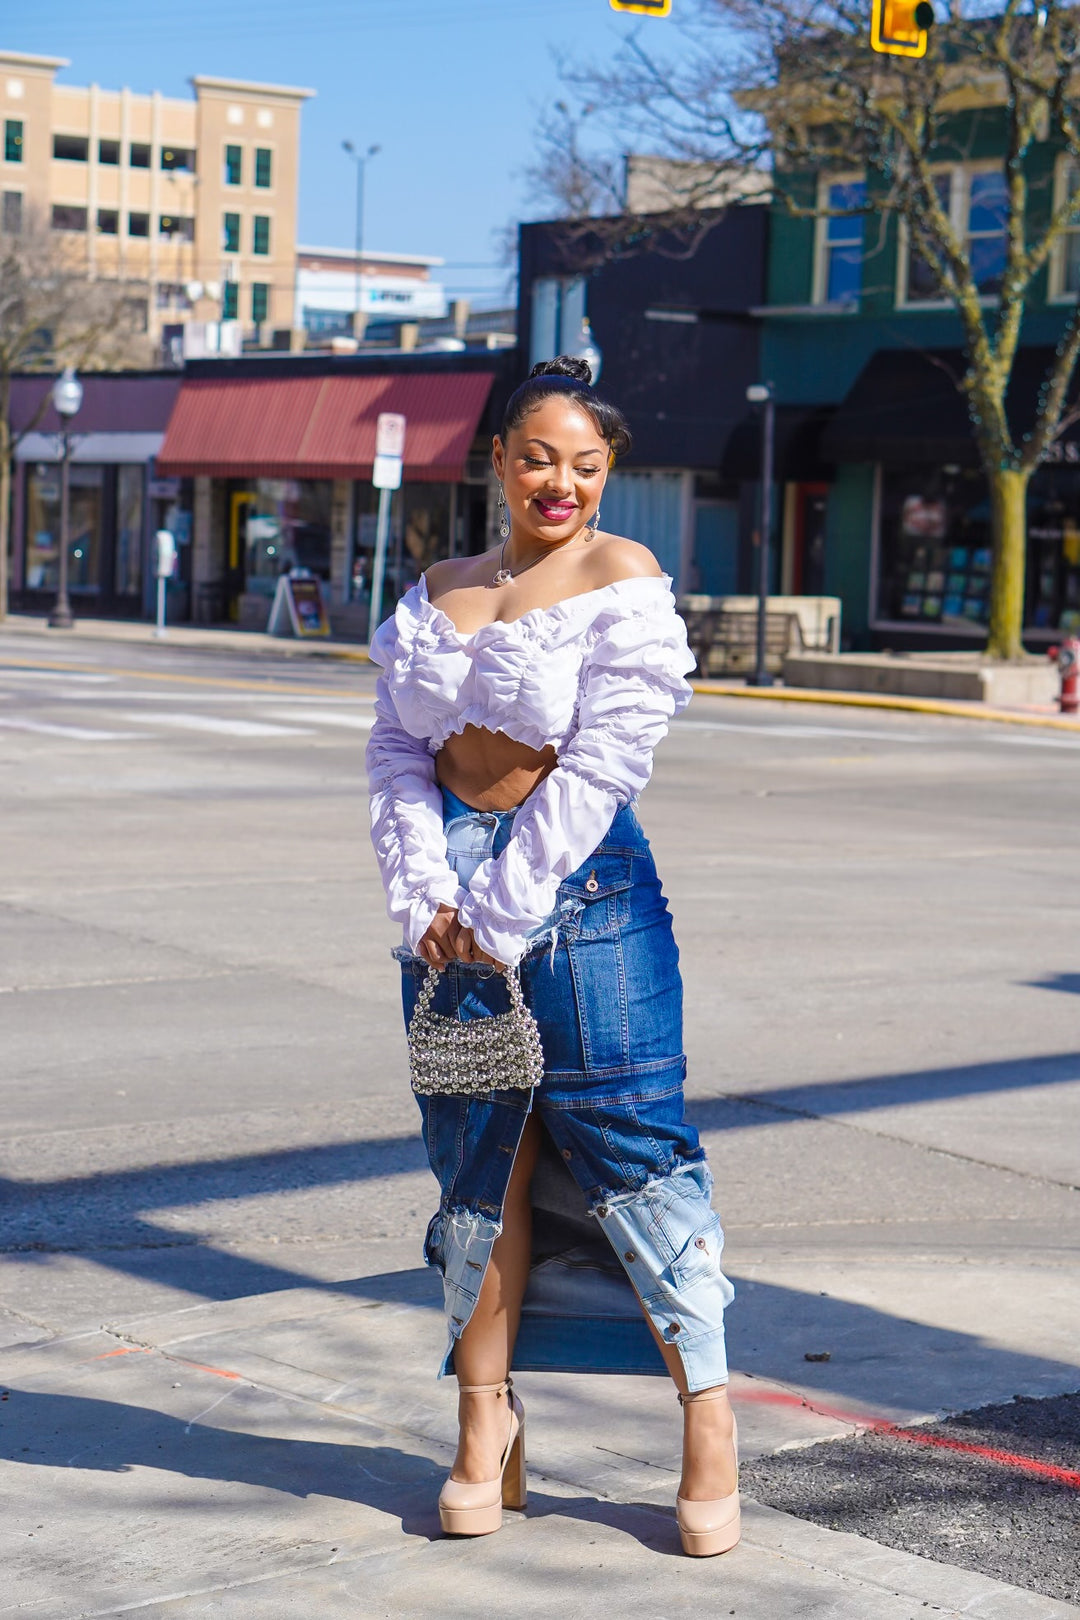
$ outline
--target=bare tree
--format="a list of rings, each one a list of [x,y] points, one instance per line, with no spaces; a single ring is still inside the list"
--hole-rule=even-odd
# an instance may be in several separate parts
[[[769,169],[776,200],[798,215],[821,213],[808,181],[820,174],[862,168],[867,188],[854,213],[901,221],[933,292],[957,311],[966,367],[959,380],[990,493],[993,544],[988,653],[1001,660],[1022,657],[1027,492],[1030,478],[1076,413],[1069,400],[1080,347],[1080,313],[1076,304],[1062,312],[1057,342],[1028,431],[1015,432],[1006,414],[1006,399],[1019,346],[1023,317],[1035,284],[1080,218],[1080,10],[1059,0],[1009,1],[988,11],[978,0],[935,0],[938,17],[925,58],[882,57],[869,50],[870,0],[682,0],[691,21],[659,39],[664,56],[645,49],[643,29],[608,64],[576,71],[576,85],[600,113],[615,145],[646,143],[673,162],[672,173]],[[940,190],[939,165],[963,160],[964,131],[975,117],[992,122],[999,145],[1003,183],[994,201],[1004,239],[1004,263],[992,289]],[[1054,199],[1034,198],[1033,161],[1040,145],[1065,156],[1069,180]]]
[[[7,614],[12,460],[20,438],[37,427],[50,403],[47,390],[33,419],[13,427],[11,413],[13,375],[23,372],[51,372],[69,364],[80,370],[98,370],[149,362],[149,345],[145,333],[145,286],[89,277],[84,252],[68,238],[52,231],[40,216],[31,212],[18,231],[0,232],[0,623]]]

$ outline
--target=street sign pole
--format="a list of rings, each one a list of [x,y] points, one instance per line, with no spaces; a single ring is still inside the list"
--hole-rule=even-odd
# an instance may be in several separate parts
[[[369,616],[368,637],[370,642],[381,621],[387,550],[389,538],[392,492],[401,486],[406,425],[406,417],[396,413],[381,413],[377,419],[375,455],[371,483],[380,490]]]
[[[381,607],[384,584],[386,555],[389,535],[392,490],[387,487],[380,488],[376,533],[375,554],[374,558],[368,638],[370,640],[381,621]]]

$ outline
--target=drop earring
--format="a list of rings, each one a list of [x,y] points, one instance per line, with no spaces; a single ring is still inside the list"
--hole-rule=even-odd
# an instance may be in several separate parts
[[[594,535],[598,532],[600,517],[600,508],[598,504],[598,507],[587,525],[591,530]]]
[[[499,488],[498,506],[499,512],[499,535],[504,541],[510,537],[510,525],[503,485],[500,481]]]

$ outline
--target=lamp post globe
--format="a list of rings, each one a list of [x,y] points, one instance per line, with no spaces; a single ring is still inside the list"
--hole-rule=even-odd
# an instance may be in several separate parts
[[[588,317],[583,317],[577,339],[570,351],[571,354],[586,361],[589,366],[591,374],[591,385],[595,386],[599,380],[603,363],[603,355],[594,337]]]
[[[81,407],[83,396],[83,387],[72,367],[67,366],[57,379],[52,390],[52,402],[61,423],[62,450],[61,467],[61,499],[57,599],[47,621],[50,628],[71,629],[74,624],[68,593],[68,564],[70,544],[70,485],[69,474],[70,452],[70,423]]]

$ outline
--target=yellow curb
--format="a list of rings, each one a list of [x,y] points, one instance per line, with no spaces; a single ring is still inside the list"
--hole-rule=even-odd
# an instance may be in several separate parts
[[[761,688],[715,682],[691,682],[694,692],[704,695],[779,702],[804,703],[909,712],[1063,731],[1080,735],[1080,721],[1052,716],[1030,715],[983,705],[928,698],[859,692],[843,692],[821,689],[776,687]]]

